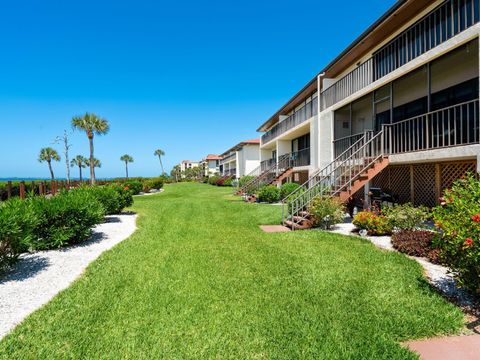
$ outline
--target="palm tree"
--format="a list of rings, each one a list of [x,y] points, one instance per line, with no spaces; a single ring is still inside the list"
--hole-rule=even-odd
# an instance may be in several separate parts
[[[90,149],[90,159],[89,163],[90,169],[90,180],[92,185],[95,184],[95,173],[94,152],[94,148],[93,139],[95,134],[99,135],[103,135],[108,133],[109,129],[109,124],[107,120],[99,117],[92,113],[86,113],[82,116],[77,116],[72,118],[72,127],[79,130],[84,131],[87,135],[89,141]]]
[[[87,159],[85,158],[81,155],[77,155],[76,157],[71,160],[71,167],[77,166],[79,169],[79,178],[81,182],[82,180],[82,168],[86,168],[87,166]]]
[[[163,150],[159,149],[158,149],[154,152],[154,156],[158,156],[160,163],[161,167],[162,175],[165,174],[161,157],[164,156],[165,156],[165,152]]]
[[[93,167],[96,168],[101,168],[101,161],[96,158],[93,158]],[[85,159],[85,162],[86,166],[91,168],[92,166],[91,167],[92,161],[91,163],[90,159]]]
[[[127,180],[128,178],[128,163],[131,163],[135,160],[130,155],[126,154],[120,157],[121,162],[122,161],[125,162],[126,178]]]
[[[60,157],[57,151],[50,147],[46,147],[48,148],[42,148],[40,151],[38,161],[41,162],[47,162],[51,176],[51,179],[54,180],[54,175],[53,170],[51,164],[52,160],[55,161],[60,161]]]

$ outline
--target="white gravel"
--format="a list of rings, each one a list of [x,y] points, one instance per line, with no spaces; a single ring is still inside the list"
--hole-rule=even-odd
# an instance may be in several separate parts
[[[82,244],[75,246],[58,250],[45,251],[22,255],[20,259],[13,269],[0,280],[0,339],[3,337],[27,316],[47,303],[57,294],[66,288],[83,273],[84,269],[102,253],[129,237],[136,230],[136,215],[130,214],[106,216],[106,222],[95,227],[91,238]]]
[[[447,297],[455,299],[460,306],[471,306],[475,302],[466,291],[458,287],[455,281],[450,269],[441,265],[433,264],[424,258],[409,256],[408,257],[417,261],[424,269],[425,274],[430,284]],[[393,247],[390,236],[364,236],[364,238],[368,240],[378,247],[388,251],[396,251]],[[351,236],[361,236],[354,232],[355,226],[350,222],[346,221],[345,223],[335,225],[331,231],[335,233]]]

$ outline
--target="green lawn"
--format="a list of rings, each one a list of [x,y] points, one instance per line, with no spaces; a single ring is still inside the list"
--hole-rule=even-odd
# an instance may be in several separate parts
[[[431,290],[424,279],[419,265],[400,254],[381,251],[366,241],[317,231],[271,234],[261,233],[258,224],[279,223],[281,207],[243,203],[231,195],[232,190],[200,184],[169,185],[163,194],[136,198],[133,209],[140,214],[137,232],[91,265],[82,277],[43,308],[32,315],[0,343],[0,359],[39,359],[92,358],[96,359],[211,358],[239,358],[401,359],[416,357],[398,345],[402,340],[458,332],[463,326],[463,314]]]

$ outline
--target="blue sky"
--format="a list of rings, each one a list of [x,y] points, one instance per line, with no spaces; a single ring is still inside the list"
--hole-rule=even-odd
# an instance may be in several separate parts
[[[152,154],[157,147],[166,151],[165,166],[169,169],[183,159],[199,159],[209,153],[220,153],[241,140],[258,137],[255,129],[395,2],[382,0],[361,1],[345,0],[340,2],[326,1],[174,1],[38,1],[28,0],[5,2],[0,13],[0,120],[2,137],[0,147],[3,158],[0,177],[48,177],[47,166],[36,161],[40,147],[51,146],[54,138],[70,128],[70,117],[89,111],[108,119],[112,130],[107,136],[96,139],[96,157],[102,161],[104,167],[96,172],[99,177],[123,176],[124,170],[119,158],[124,152],[132,155],[136,161],[130,166],[130,176],[154,176],[160,173],[158,161]],[[71,155],[88,155],[88,142],[83,134],[73,133]],[[65,176],[64,162],[53,165],[56,175]]]

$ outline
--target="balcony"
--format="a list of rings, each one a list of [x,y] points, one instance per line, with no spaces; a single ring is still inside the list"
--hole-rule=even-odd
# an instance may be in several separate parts
[[[284,159],[288,162],[289,166],[293,168],[297,167],[310,166],[310,148],[306,148],[299,151],[283,155],[279,158]],[[261,173],[268,171],[273,168],[276,164],[276,159],[274,158],[272,159],[265,160],[261,162]]]
[[[404,65],[455,36],[479,22],[479,0],[449,0],[442,4],[375,53],[372,57],[332,85],[321,93],[321,110],[327,109],[394,71]]]
[[[236,160],[236,153],[233,153],[225,157],[221,160],[221,164],[224,164],[230,162],[234,160]]]
[[[291,129],[301,124],[317,114],[318,112],[318,96],[311,101],[296,112],[278,123],[263,135],[261,139],[262,144],[265,144]]]

